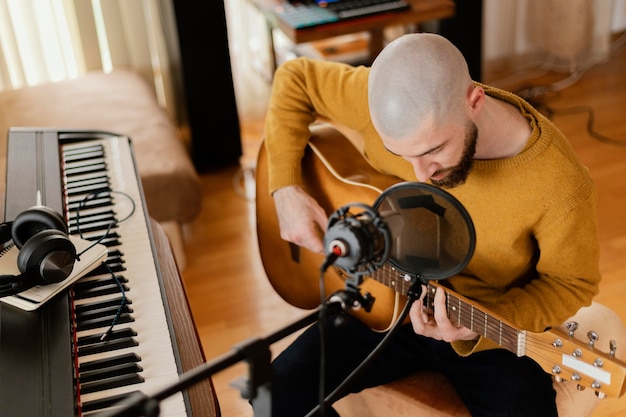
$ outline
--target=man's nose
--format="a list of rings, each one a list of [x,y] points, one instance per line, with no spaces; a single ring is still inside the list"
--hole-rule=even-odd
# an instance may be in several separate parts
[[[409,162],[410,162],[413,168],[415,175],[418,180],[423,182],[428,181],[437,170],[439,165],[425,157],[418,157],[416,158],[410,158]]]

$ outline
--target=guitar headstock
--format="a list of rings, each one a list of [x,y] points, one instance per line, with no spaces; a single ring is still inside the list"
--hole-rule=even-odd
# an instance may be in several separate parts
[[[527,355],[533,358],[548,373],[552,374],[557,381],[574,383],[580,391],[587,388],[593,389],[599,398],[610,397],[617,398],[622,396],[626,388],[626,363],[616,357],[617,344],[614,340],[610,340],[607,347],[608,353],[597,348],[600,337],[595,331],[587,331],[588,342],[584,342],[575,337],[576,322],[569,322],[565,325],[568,330],[555,329],[542,333],[527,333]]]

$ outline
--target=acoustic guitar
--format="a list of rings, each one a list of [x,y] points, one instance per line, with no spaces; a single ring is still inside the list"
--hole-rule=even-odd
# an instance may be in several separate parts
[[[446,305],[448,317],[454,322],[469,328],[514,353],[531,357],[546,371],[558,379],[575,381],[581,389],[589,387],[600,397],[621,397],[626,389],[626,363],[616,357],[616,343],[610,340],[607,354],[596,347],[599,334],[589,330],[586,341],[579,339],[576,329],[579,322],[592,323],[591,328],[605,328],[606,323],[594,321],[585,308],[561,326],[542,333],[534,333],[520,329],[510,322],[483,309],[474,302],[444,287],[447,295]],[[342,206],[356,202],[372,204],[382,191],[402,180],[375,172],[346,138],[332,128],[324,128],[324,134],[313,134],[303,160],[304,186],[329,214]],[[325,257],[300,248],[281,239],[274,204],[268,191],[267,156],[262,145],[257,162],[257,189],[256,198],[257,234],[261,259],[270,283],[280,296],[292,305],[304,309],[314,309],[322,303],[320,291],[320,269]],[[410,274],[386,263],[363,280],[360,290],[374,299],[371,310],[361,309],[349,312],[377,331],[386,331],[394,324],[408,300],[407,295],[414,283]],[[329,268],[324,275],[325,298],[346,287],[346,274],[338,269]],[[426,304],[432,308],[435,290],[440,285],[435,282],[428,282]],[[623,324],[609,311],[608,316],[616,322],[623,336]]]

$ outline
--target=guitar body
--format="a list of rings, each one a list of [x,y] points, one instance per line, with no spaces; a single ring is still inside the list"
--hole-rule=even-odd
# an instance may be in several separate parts
[[[329,216],[342,206],[356,202],[371,205],[384,189],[402,180],[379,173],[373,169],[354,147],[342,134],[330,127],[322,127],[323,133],[313,133],[311,143],[319,153],[308,147],[303,162],[303,172],[306,190],[317,200]],[[299,308],[310,309],[318,307],[321,303],[320,286],[320,269],[324,259],[324,255],[314,253],[282,240],[273,200],[268,191],[267,155],[262,145],[257,162],[257,182],[256,199],[257,233],[261,258],[270,283],[281,297],[289,303]],[[405,303],[406,298],[390,288],[367,277],[360,287],[363,294],[370,293],[375,299],[371,311],[357,310],[352,313],[372,328],[379,331],[387,330],[394,322]],[[325,296],[345,288],[345,283],[341,273],[330,267],[325,274]],[[319,231],[321,236],[326,231]]]

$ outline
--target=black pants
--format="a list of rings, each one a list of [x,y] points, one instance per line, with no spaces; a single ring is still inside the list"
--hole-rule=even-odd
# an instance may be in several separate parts
[[[448,377],[473,416],[488,417],[526,416],[531,417],[552,417],[557,415],[552,378],[546,373],[531,358],[519,357],[505,349],[499,349],[475,353],[467,357],[459,357],[448,343],[416,335],[410,325],[404,325],[387,346],[343,395],[386,383],[426,369],[439,371]],[[319,404],[320,370],[320,331],[318,323],[308,329],[274,360],[272,383],[272,416],[303,417]],[[332,392],[363,360],[377,345],[385,334],[372,331],[365,325],[354,319],[349,319],[338,328],[329,317],[325,324],[325,393]],[[339,416],[331,407],[325,410],[325,416]]]

